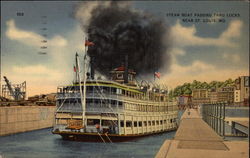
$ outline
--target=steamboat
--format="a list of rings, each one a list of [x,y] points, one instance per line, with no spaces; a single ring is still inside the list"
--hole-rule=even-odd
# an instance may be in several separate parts
[[[104,79],[99,78],[95,79],[92,69],[89,74],[86,67],[87,63],[84,59],[83,79],[81,79],[78,55],[76,53],[76,79],[71,85],[59,86],[57,89],[55,120],[52,133],[61,135],[64,140],[84,141],[93,142],[120,142],[132,140],[138,138],[161,133],[177,129],[177,107],[176,103],[169,100],[167,89],[151,86],[145,82],[137,85],[136,76],[136,72],[128,68],[127,61],[127,57],[125,57],[125,65],[114,69],[110,73],[110,78]]]

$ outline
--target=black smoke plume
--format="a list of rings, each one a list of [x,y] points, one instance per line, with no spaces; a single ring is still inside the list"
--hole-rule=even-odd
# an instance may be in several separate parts
[[[94,42],[94,46],[90,46],[88,49],[88,54],[94,61],[94,68],[104,75],[107,76],[112,69],[124,65],[125,56],[128,55],[128,61],[129,69],[132,69],[142,75],[152,73],[159,70],[163,65],[170,63],[170,55],[167,53],[170,46],[169,41],[169,30],[167,26],[162,20],[144,12],[134,10],[129,6],[124,7],[118,4],[120,2],[110,2],[110,5],[97,5],[92,9],[88,24],[83,25],[84,32],[87,32],[89,41]]]

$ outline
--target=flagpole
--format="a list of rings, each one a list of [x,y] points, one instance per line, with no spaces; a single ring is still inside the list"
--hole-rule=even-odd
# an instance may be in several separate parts
[[[85,126],[85,121],[86,121],[85,117],[86,109],[86,59],[87,51],[87,47],[85,44],[85,51],[83,63],[84,64],[83,67],[84,65],[83,72],[83,89],[84,87],[83,92],[83,98],[82,102],[84,103],[82,103],[83,109],[82,115],[83,119],[83,123]],[[86,36],[85,38],[85,43],[86,41]]]
[[[78,74],[77,69],[78,71],[78,67],[77,63],[78,65],[77,56],[78,56],[77,51],[75,57],[75,62],[76,62],[74,67],[74,71],[76,76],[75,75],[76,79],[75,77],[76,80],[75,83],[79,82],[78,81]]]

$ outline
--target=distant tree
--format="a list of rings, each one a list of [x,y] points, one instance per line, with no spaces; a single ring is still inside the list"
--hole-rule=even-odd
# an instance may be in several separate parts
[[[171,93],[171,97],[177,97],[183,95],[191,95],[194,88],[195,89],[214,89],[224,87],[234,86],[235,82],[235,80],[232,80],[230,77],[229,79],[224,81],[225,82],[217,81],[211,81],[210,83],[197,81],[198,80],[193,80],[193,82],[191,83],[185,83],[182,85],[180,85],[173,89]]]
[[[191,95],[192,93],[192,92],[188,87],[184,92],[185,95]]]

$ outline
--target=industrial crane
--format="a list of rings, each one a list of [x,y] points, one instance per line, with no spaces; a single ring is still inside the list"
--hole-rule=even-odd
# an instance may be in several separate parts
[[[25,98],[26,92],[25,93],[26,87],[26,81],[21,84],[19,84],[11,85],[11,84],[7,78],[8,77],[4,76],[3,77],[6,83],[6,85],[10,95],[11,96],[13,97],[15,101],[22,100],[26,99]],[[4,88],[3,89],[4,91]]]

